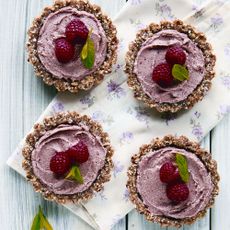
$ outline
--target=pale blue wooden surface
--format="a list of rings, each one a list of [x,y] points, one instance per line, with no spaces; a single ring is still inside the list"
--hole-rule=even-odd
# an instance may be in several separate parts
[[[80,219],[75,216],[64,208],[53,203],[45,201],[37,194],[33,190],[30,184],[4,164],[20,140],[30,129],[33,124],[41,113],[56,94],[56,91],[51,87],[45,86],[40,79],[34,77],[33,69],[26,61],[25,43],[26,39],[26,32],[34,16],[38,15],[41,9],[52,2],[51,0],[0,0],[0,100],[0,167],[0,230],[25,230],[30,229],[31,222],[39,204],[42,204],[55,230],[90,230],[91,228]],[[204,147],[211,150],[215,159],[218,161],[219,169],[222,178],[221,185],[221,193],[216,202],[215,207],[205,218],[192,226],[182,228],[186,230],[230,230],[230,220],[228,210],[230,206],[230,185],[228,165],[230,162],[230,156],[229,152],[230,146],[230,116],[227,116],[214,131],[210,133],[203,143]],[[151,223],[146,222],[136,211],[132,211],[129,215],[118,223],[112,230],[154,230],[165,229]],[[110,16],[114,16],[125,3],[125,0],[94,0],[94,2],[100,5]]]

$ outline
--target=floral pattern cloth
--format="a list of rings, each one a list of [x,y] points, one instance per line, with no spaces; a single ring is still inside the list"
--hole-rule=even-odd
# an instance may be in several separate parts
[[[117,27],[120,42],[118,53],[118,62],[113,69],[113,73],[106,77],[102,84],[90,91],[74,95],[63,93],[58,94],[41,116],[39,121],[47,115],[52,115],[60,111],[75,110],[83,114],[88,114],[95,120],[101,123],[105,131],[109,133],[112,144],[115,150],[115,154],[113,158],[114,164],[111,181],[105,185],[104,190],[98,194],[90,201],[79,206],[72,204],[64,205],[70,210],[83,219],[96,229],[108,230],[129,212],[134,208],[128,198],[128,191],[126,190],[127,170],[130,162],[130,158],[132,154],[136,153],[141,145],[150,141],[155,137],[168,134],[185,135],[191,139],[200,141],[226,114],[230,112],[230,70],[229,66],[230,56],[230,29],[228,17],[228,11],[230,7],[227,2],[219,0],[210,1],[200,0],[176,0],[172,1],[168,0],[130,0],[114,20]],[[161,20],[170,20],[179,18],[195,26],[206,34],[214,49],[217,56],[216,76],[213,82],[212,88],[203,100],[194,106],[191,110],[180,114],[172,115],[162,115],[146,107],[140,102],[134,99],[133,94],[126,84],[126,77],[123,71],[125,54],[129,43],[135,38],[136,32],[147,25],[151,22],[158,22]],[[22,158],[20,145],[8,161],[8,164],[18,172],[25,176],[21,166]],[[129,28],[129,36],[127,36],[127,28]]]

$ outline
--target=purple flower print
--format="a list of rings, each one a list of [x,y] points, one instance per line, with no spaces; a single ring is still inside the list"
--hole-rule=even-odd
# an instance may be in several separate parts
[[[132,115],[140,122],[146,123],[145,124],[148,129],[149,125],[149,120],[150,114],[148,110],[144,107],[138,106],[134,107],[133,109],[133,107],[129,107],[127,111],[127,113]]]
[[[225,55],[230,57],[230,45],[229,42],[226,46],[225,44],[224,51]]]
[[[173,19],[176,17],[172,14],[172,10],[169,5],[165,4],[166,3],[161,3],[157,2],[155,5],[155,13],[157,16],[161,16],[163,20],[164,19]]]
[[[195,11],[194,15],[192,17],[195,19],[201,19],[201,18],[204,14],[205,13],[204,9],[202,9],[198,8],[201,6],[198,4],[192,6],[192,10]]]
[[[198,11],[199,8],[197,4],[193,4],[192,7],[193,12],[194,11]]]
[[[220,105],[217,115],[219,120],[224,116],[228,114],[229,112],[230,114],[230,105]]]
[[[93,105],[95,101],[96,97],[94,96],[87,95],[83,97],[80,99],[81,104],[86,105],[89,107]]]
[[[112,80],[110,80],[107,84],[107,88],[109,93],[107,97],[109,100],[113,100],[115,98],[121,98],[121,97],[126,95],[126,93],[122,87],[114,81]]]
[[[121,145],[126,144],[130,144],[131,142],[134,138],[134,137],[133,133],[132,133],[128,131],[127,132],[123,132],[120,138],[120,143]]]
[[[117,175],[117,174],[121,173],[123,171],[124,167],[120,162],[121,161],[115,161],[114,164],[113,174],[115,178]]]
[[[161,118],[165,120],[166,125],[169,126],[170,122],[176,119],[177,118],[177,114],[175,113],[176,114],[172,113],[165,113],[161,115]]]
[[[99,192],[98,195],[101,199],[103,201],[107,200],[107,198],[105,194],[104,195],[104,190],[103,190]]]
[[[130,201],[129,200],[129,193],[128,189],[125,189],[125,191],[123,195],[123,200],[126,202]]]
[[[134,25],[137,31],[142,29],[145,28],[145,24],[142,23],[139,19],[137,20],[129,19],[131,24]]]
[[[192,129],[192,134],[199,140],[201,140],[203,136],[203,132],[201,127],[200,124],[196,124],[198,125],[194,125]]]
[[[200,112],[196,111],[194,114],[196,118],[200,118],[201,114]]]
[[[136,5],[141,4],[141,0],[131,0],[131,5]]]
[[[228,89],[230,89],[230,76],[225,76],[221,77],[222,84]]]
[[[218,14],[215,15],[215,16],[210,19],[210,25],[211,23],[210,27],[214,32],[218,32],[219,31],[219,27],[224,23],[223,20],[223,18]]]
[[[115,67],[114,73],[115,72],[120,72],[118,71],[123,70],[123,65],[119,64],[118,63]]]
[[[198,121],[201,116],[201,113],[197,111],[196,111],[193,116],[193,118],[191,118],[190,123],[192,126],[192,133],[199,141],[203,138],[204,134],[203,130],[199,121]]]
[[[98,122],[104,123],[108,125],[110,125],[114,122],[113,118],[109,115],[104,114],[102,111],[95,111],[92,115],[92,119]]]
[[[215,26],[216,27],[217,27],[223,24],[223,18],[221,16],[217,14],[216,16],[211,18],[211,24]]]
[[[60,102],[56,102],[52,105],[52,109],[54,113],[58,113],[64,111],[64,105]]]

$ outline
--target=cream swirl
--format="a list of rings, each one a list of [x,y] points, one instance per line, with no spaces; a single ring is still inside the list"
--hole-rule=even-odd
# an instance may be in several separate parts
[[[102,145],[99,137],[95,136],[89,132],[88,128],[80,125],[60,125],[52,130],[46,132],[39,140],[36,144],[31,156],[33,171],[34,173],[45,187],[56,194],[60,194],[65,195],[78,193],[87,190],[96,179],[100,171],[104,165],[106,156],[106,151]],[[79,184],[73,181],[67,180],[62,177],[57,177],[50,169],[50,161],[53,156],[58,152],[66,151],[68,149],[72,146],[78,143],[81,139],[88,146],[89,153],[89,157],[88,161],[80,165],[80,170],[84,180],[84,184]]]
[[[57,79],[62,79],[81,80],[86,76],[92,73],[100,67],[104,61],[106,56],[107,50],[107,40],[104,29],[102,28],[101,24],[97,18],[92,14],[88,13],[84,11],[77,11],[77,9],[70,7],[65,7],[53,13],[50,13],[44,22],[42,27],[41,27],[37,44],[37,49],[40,60],[48,72],[54,75]],[[91,37],[94,43],[95,47],[95,60],[94,65],[92,69],[86,69],[82,63],[79,55],[81,47],[77,47],[75,58],[71,61],[65,64],[58,62],[55,53],[55,40],[59,38],[65,37],[65,29],[68,23],[74,19],[79,19],[84,22],[89,29],[92,28],[93,30]]]
[[[186,99],[196,88],[200,84],[204,77],[205,73],[205,62],[203,54],[200,48],[185,34],[179,32],[175,30],[164,30],[155,34],[145,42],[142,45],[137,55],[134,66],[134,72],[141,84],[143,91],[153,100],[160,103],[173,103],[180,102]],[[166,62],[165,57],[168,47],[173,45],[179,45],[182,47],[186,54],[187,59],[185,64],[189,71],[189,80],[184,81],[177,85],[171,87],[165,88],[160,87],[159,85],[152,80],[152,73],[154,68],[159,64],[163,62]]]
[[[179,219],[193,217],[199,212],[205,209],[210,199],[213,188],[213,185],[210,174],[207,170],[205,166],[199,158],[193,153],[186,151],[186,150],[173,147],[166,147],[161,149],[154,151],[143,157],[139,163],[138,168],[137,175],[137,189],[142,201],[148,208],[150,212],[154,215],[164,216]],[[190,192],[189,197],[186,201],[176,204],[172,202],[167,198],[166,191],[166,184],[161,182],[159,176],[159,172],[161,165],[168,161],[175,161],[175,153],[180,153],[186,156],[188,163],[188,167],[190,174],[190,179],[188,185]]]

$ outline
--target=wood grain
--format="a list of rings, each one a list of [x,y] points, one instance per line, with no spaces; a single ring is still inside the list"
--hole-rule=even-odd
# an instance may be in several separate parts
[[[43,7],[52,3],[52,0],[0,0],[0,19],[1,23],[0,30],[0,120],[1,127],[0,132],[0,173],[1,177],[0,182],[0,221],[1,225],[0,229],[7,230],[23,230],[30,229],[31,221],[40,203],[42,205],[47,215],[55,230],[91,230],[89,226],[64,208],[53,203],[49,202],[43,200],[40,195],[34,193],[31,185],[15,172],[4,164],[20,140],[30,129],[33,124],[41,113],[56,94],[54,88],[45,86],[42,81],[34,76],[32,67],[28,64],[25,50],[26,32],[34,17],[39,14]],[[221,193],[216,202],[214,209],[202,220],[190,227],[183,227],[184,230],[230,230],[230,218],[228,218],[228,209],[230,206],[230,186],[228,164],[230,161],[229,148],[230,150],[230,115],[222,121],[220,125],[211,132],[202,143],[205,148],[211,150],[215,159],[218,161],[219,169],[221,176]],[[118,223],[112,230],[156,230],[163,229],[156,225],[145,221],[144,218],[135,211],[132,211],[129,215]],[[111,17],[115,15],[124,4],[126,0],[94,0],[94,2],[102,6],[103,10],[107,12]]]

